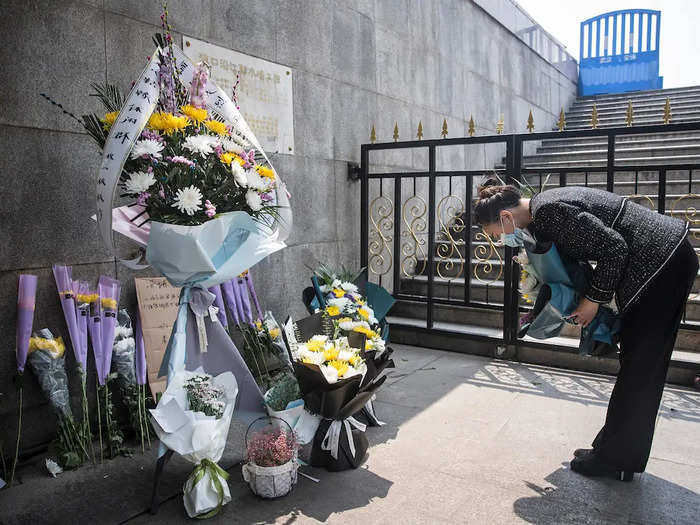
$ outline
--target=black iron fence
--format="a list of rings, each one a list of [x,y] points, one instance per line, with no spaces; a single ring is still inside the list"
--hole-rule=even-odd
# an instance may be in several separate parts
[[[593,186],[624,194],[662,213],[676,215],[691,223],[691,239],[700,252],[700,156],[686,155],[672,159],[660,157],[658,163],[634,157],[633,153],[616,159],[616,151],[628,151],[630,136],[680,137],[689,132],[700,132],[700,122],[536,133],[467,137],[366,144],[361,146],[361,265],[368,268],[370,279],[387,287],[397,299],[410,304],[427,330],[432,330],[436,324],[451,321],[453,325],[466,318],[485,328],[481,332],[506,344],[516,344],[520,314],[529,307],[517,292],[520,273],[512,248],[498,246],[472,222],[471,207],[474,189],[482,179],[495,173],[505,180],[517,180],[539,190],[555,185],[578,185]],[[563,142],[558,147],[566,155],[567,139],[595,139],[584,160],[571,159],[559,162],[539,162],[537,155],[524,156],[523,152],[554,141]],[[700,330],[700,282],[699,278],[682,324],[684,328]],[[475,150],[486,166],[490,158],[495,158],[494,168],[468,169]],[[476,319],[467,313],[474,308],[481,312]],[[451,317],[446,310],[460,310]]]

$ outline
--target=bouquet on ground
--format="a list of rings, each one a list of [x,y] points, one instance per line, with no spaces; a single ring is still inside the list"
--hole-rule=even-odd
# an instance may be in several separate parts
[[[357,468],[364,460],[369,443],[364,433],[366,426],[351,416],[357,412],[370,400],[385,378],[364,386],[362,384],[367,368],[360,346],[352,346],[346,336],[334,340],[326,335],[314,335],[302,343],[293,345],[294,369],[305,404],[306,409],[322,418],[314,436],[310,459],[311,466],[325,467],[329,470],[336,471]],[[360,337],[359,343],[364,344],[364,337]]]
[[[298,443],[294,432],[285,421],[275,418],[261,418],[250,425],[246,434],[246,454],[247,460],[242,468],[243,478],[248,484],[254,494],[266,498],[274,498],[283,496],[289,493],[297,481],[297,470],[298,466],[297,455]],[[265,422],[262,428],[257,428],[258,423]]]
[[[65,345],[61,337],[54,338],[53,334],[47,329],[43,329],[30,338],[27,359],[38,381],[42,391],[47,398],[58,419],[58,437],[55,443],[55,447],[59,464],[65,469],[75,468],[81,465],[84,457],[89,457],[83,438],[80,426],[74,421],[70,403],[70,397],[67,374],[65,368]]]
[[[173,376],[155,409],[151,410],[154,431],[164,445],[196,465],[183,488],[184,492],[183,499],[186,510],[190,517],[207,518],[217,514],[223,505],[230,501],[231,497],[227,482],[228,474],[217,464],[223,454],[238,392],[238,387],[235,376],[229,371],[214,377],[200,370],[194,371],[181,371]]]
[[[17,304],[16,339],[16,350],[15,348],[17,371],[18,403],[18,425],[15,450],[9,481],[9,485],[13,484],[15,471],[19,454],[19,449],[21,437],[22,423],[23,387],[24,374],[29,348],[34,316],[37,282],[37,276],[29,274],[21,274],[19,278]],[[0,456],[3,460],[4,467],[4,455],[0,450]]]
[[[116,327],[112,355],[112,370],[116,376],[113,382],[118,385],[122,399],[128,411],[130,428],[141,442],[143,452],[145,449],[145,442],[150,442],[149,422],[145,412],[145,406],[144,391],[138,381],[137,366],[137,344],[130,316],[124,308],[118,311],[118,323]],[[143,352],[143,344],[138,350]]]
[[[385,369],[396,366],[391,358],[393,351],[386,343],[388,338],[388,326],[385,317],[395,300],[384,289],[364,279],[364,272],[353,273],[343,267],[338,272],[324,265],[315,271],[312,281],[316,295],[310,305],[313,309],[318,305],[322,306],[324,314],[331,318],[333,325],[333,337],[348,336],[352,334],[362,334],[366,337],[364,356],[368,369],[363,386],[377,380]],[[379,426],[383,424],[376,415],[373,397],[361,411],[370,425]]]

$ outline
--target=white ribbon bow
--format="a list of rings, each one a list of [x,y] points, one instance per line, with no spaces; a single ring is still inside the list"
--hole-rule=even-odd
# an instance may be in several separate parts
[[[366,426],[352,417],[343,420],[334,420],[329,427],[321,444],[321,449],[325,451],[330,451],[332,457],[337,460],[338,458],[338,452],[341,430],[345,428],[351,453],[354,458],[356,452],[351,425],[363,432],[366,430]]]

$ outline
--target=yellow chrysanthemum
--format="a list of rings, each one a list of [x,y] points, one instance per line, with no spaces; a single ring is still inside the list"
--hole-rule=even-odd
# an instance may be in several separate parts
[[[268,179],[274,180],[275,178],[275,172],[271,168],[264,166],[260,165],[256,165],[256,170],[261,177],[270,178]]]
[[[340,314],[340,309],[339,307],[335,305],[331,305],[326,308],[326,313],[330,316],[336,316]]]
[[[324,359],[325,361],[329,361],[336,360],[338,356],[339,352],[340,351],[336,348],[332,346],[332,347],[325,349],[323,353]]]
[[[53,339],[49,339],[38,337],[30,337],[28,353],[38,350],[47,350],[50,356],[55,359],[59,358],[65,353],[65,345],[61,337]]]
[[[148,127],[155,130],[168,134],[182,130],[189,124],[189,119],[185,116],[177,116],[170,113],[162,112],[156,112],[151,115],[148,122]]]
[[[204,121],[207,117],[207,110],[203,108],[198,108],[194,106],[190,105],[185,105],[180,108],[182,113],[188,117],[192,120],[198,123]]]
[[[374,346],[373,342],[369,339],[366,339],[365,344],[365,350],[372,350],[372,349]]]
[[[339,378],[344,376],[348,372],[349,366],[347,362],[336,360],[331,361],[327,363],[330,367],[331,366],[337,370]]]
[[[79,303],[91,303],[95,302],[98,298],[98,294],[77,294],[77,299]]]
[[[280,333],[280,329],[278,328],[274,328],[270,330],[270,335],[272,339],[276,339],[279,337]]]
[[[262,321],[258,319],[258,320],[255,321],[255,325],[258,330],[261,330],[262,328]]]
[[[353,328],[353,331],[356,332],[364,334],[370,339],[376,337],[377,337],[377,333],[369,328],[365,326],[357,326]]]
[[[324,343],[323,341],[315,340],[311,340],[306,343],[306,346],[310,351],[315,352],[319,352],[323,351],[324,347]]]
[[[362,358],[360,355],[356,354],[350,358],[349,361],[352,366],[356,366],[362,362]]]
[[[302,363],[309,364],[314,364],[314,363],[311,359],[307,357],[303,357],[302,359]]]
[[[366,303],[366,301],[362,299],[356,299],[356,302],[360,305],[365,305]]]
[[[100,119],[102,123],[105,130],[109,130],[112,126],[116,120],[117,117],[119,113],[117,112],[110,112],[105,114],[105,116],[101,119]]]
[[[369,319],[369,312],[365,308],[361,308],[357,311],[358,313],[362,319],[367,320]]]
[[[117,302],[115,299],[109,298],[105,297],[107,298],[102,298],[101,303],[103,308],[107,308],[109,309],[116,310],[117,306]]]
[[[204,122],[204,123],[207,128],[211,131],[220,135],[227,135],[229,132],[227,127],[225,123],[215,120],[208,120]]]
[[[352,322],[352,319],[349,317],[344,317],[339,319],[338,318],[338,323],[351,322]]]
[[[335,288],[334,290],[333,288],[333,294],[334,294],[336,298],[341,298],[345,295],[345,291],[339,288]]]

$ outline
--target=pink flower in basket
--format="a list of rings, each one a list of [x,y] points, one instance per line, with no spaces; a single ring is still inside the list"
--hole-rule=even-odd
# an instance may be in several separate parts
[[[247,447],[248,460],[257,465],[263,467],[270,467],[283,465],[293,459],[298,446],[294,433],[289,432],[276,428],[261,431],[253,435],[249,441]]]

